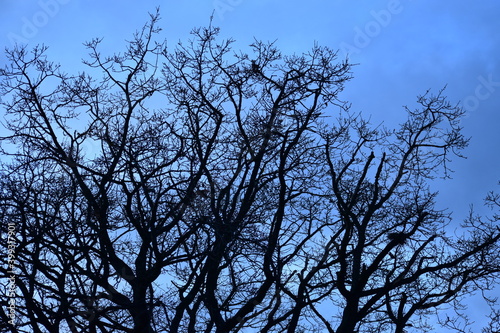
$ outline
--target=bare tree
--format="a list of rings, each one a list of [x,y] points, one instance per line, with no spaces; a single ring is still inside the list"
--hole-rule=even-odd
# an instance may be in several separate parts
[[[46,59],[44,46],[30,51],[20,46],[7,52],[10,63],[1,71],[7,134],[4,138],[0,210],[3,233],[9,222],[16,227],[16,324],[0,326],[2,332],[367,332],[425,330],[431,316],[447,305],[459,311],[462,299],[478,290],[490,288],[499,276],[498,242],[500,235],[497,217],[489,220],[473,217],[465,220],[463,235],[451,235],[446,231],[451,217],[435,205],[435,195],[427,185],[432,177],[448,175],[449,154],[458,154],[467,144],[458,124],[463,111],[447,102],[442,93],[420,96],[417,109],[407,109],[408,120],[395,130],[372,126],[359,115],[353,114],[337,96],[350,76],[350,64],[337,60],[335,51],[317,46],[304,55],[283,56],[273,44],[254,41],[251,54],[233,53],[233,40],[218,40],[218,29],[211,27],[193,30],[193,39],[170,50],[158,39],[158,13],[136,34],[123,53],[107,56],[100,55],[98,39],[87,43],[89,72],[71,76]],[[10,275],[6,257],[1,259],[0,278],[5,289]],[[8,300],[2,298],[1,319],[8,320]]]

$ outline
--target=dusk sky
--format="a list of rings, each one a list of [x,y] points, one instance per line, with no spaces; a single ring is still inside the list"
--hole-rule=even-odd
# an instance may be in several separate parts
[[[348,56],[351,63],[359,64],[353,68],[353,77],[340,97],[352,103],[352,112],[361,112],[372,119],[373,124],[385,123],[388,127],[395,126],[405,118],[403,106],[416,107],[416,97],[429,89],[436,93],[446,85],[445,94],[452,104],[460,102],[467,112],[462,122],[464,133],[472,138],[465,154],[469,159],[456,159],[451,166],[455,171],[452,181],[436,182],[435,189],[440,191],[438,206],[451,209],[458,225],[472,203],[480,212],[484,196],[491,190],[500,191],[500,148],[500,0],[469,1],[461,0],[374,0],[370,1],[324,0],[297,1],[293,0],[195,0],[170,1],[166,0],[121,1],[71,0],[0,0],[0,45],[11,48],[15,42],[26,43],[31,47],[41,43],[49,46],[48,54],[51,60],[61,63],[63,70],[73,73],[84,70],[81,59],[86,57],[86,50],[82,43],[96,37],[103,37],[103,54],[124,51],[127,39],[148,20],[148,13],[160,6],[162,34],[172,47],[180,40],[186,41],[192,28],[207,25],[213,13],[213,25],[220,27],[222,36],[235,38],[235,46],[245,48],[255,40],[275,41],[284,54],[307,52],[315,43],[339,50],[339,60]],[[0,65],[6,63],[3,51],[0,56]]]

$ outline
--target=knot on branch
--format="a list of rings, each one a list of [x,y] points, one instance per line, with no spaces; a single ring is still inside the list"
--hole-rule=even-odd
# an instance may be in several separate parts
[[[388,234],[388,239],[392,242],[394,242],[399,245],[404,245],[409,237],[409,234],[402,232],[393,232]]]

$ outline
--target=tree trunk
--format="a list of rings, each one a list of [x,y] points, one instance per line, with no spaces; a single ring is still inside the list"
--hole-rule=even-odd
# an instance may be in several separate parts
[[[351,333],[355,332],[355,328],[358,321],[358,302],[348,301],[348,302],[343,312],[342,320],[336,332],[337,333]]]

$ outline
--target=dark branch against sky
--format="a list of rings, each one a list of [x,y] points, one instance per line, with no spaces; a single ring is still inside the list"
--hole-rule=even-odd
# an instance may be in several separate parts
[[[96,37],[104,37],[103,50],[109,53],[121,51],[125,41],[148,17],[147,13],[160,5],[163,33],[172,47],[180,40],[185,40],[193,27],[206,25],[213,14],[213,25],[220,27],[222,36],[234,37],[242,49],[252,43],[254,38],[265,40],[277,40],[277,46],[285,53],[301,53],[311,48],[314,42],[339,50],[339,55],[349,58],[351,63],[360,64],[353,68],[354,80],[348,83],[341,97],[352,103],[352,111],[372,116],[372,123],[384,122],[389,125],[402,122],[405,116],[403,106],[415,107],[415,96],[429,89],[438,90],[447,84],[446,94],[451,102],[462,103],[467,115],[462,122],[465,135],[473,137],[466,152],[467,160],[456,159],[451,168],[456,170],[451,181],[443,182],[437,181],[435,185],[441,192],[438,203],[455,211],[454,217],[460,219],[465,216],[470,203],[479,208],[487,191],[496,189],[495,183],[499,180],[500,106],[500,69],[498,65],[500,50],[500,23],[497,19],[500,9],[500,3],[490,0],[472,4],[468,1],[418,1],[404,0],[374,1],[362,4],[345,1],[254,1],[246,0],[182,1],[122,1],[118,3],[74,0],[42,0],[29,3],[7,0],[0,3],[0,45],[10,48],[17,42],[34,46],[42,43],[48,46],[50,58],[76,71],[83,70],[79,63],[86,49],[81,43]],[[5,60],[3,53],[0,62]]]
[[[10,47],[16,42],[27,43],[32,46],[42,43],[50,47],[49,54],[55,56],[54,60],[71,65],[77,70],[84,51],[82,43],[96,37],[103,37],[109,51],[119,50],[123,43],[147,18],[147,14],[160,5],[162,18],[161,26],[170,46],[186,38],[193,27],[209,24],[209,17],[213,14],[213,25],[221,27],[221,35],[234,37],[242,48],[251,43],[254,37],[263,40],[277,40],[277,44],[284,53],[302,53],[315,43],[337,49],[353,63],[360,64],[353,69],[355,78],[346,88],[341,97],[351,102],[354,110],[371,116],[374,123],[384,121],[389,124],[402,121],[404,117],[402,105],[415,106],[415,96],[429,89],[439,89],[447,85],[446,93],[452,102],[461,102],[467,112],[463,124],[465,134],[473,138],[466,154],[470,159],[456,161],[454,179],[441,186],[442,197],[453,211],[465,213],[470,202],[479,206],[486,191],[493,190],[498,177],[500,133],[497,129],[500,122],[500,70],[498,64],[500,52],[500,23],[497,19],[500,9],[500,4],[493,0],[482,1],[472,4],[468,1],[441,1],[383,0],[366,3],[352,3],[348,1],[248,1],[242,0],[184,1],[123,1],[119,3],[75,0],[44,0],[29,2],[6,0],[0,4],[0,45]],[[1,54],[0,61],[6,60]]]

